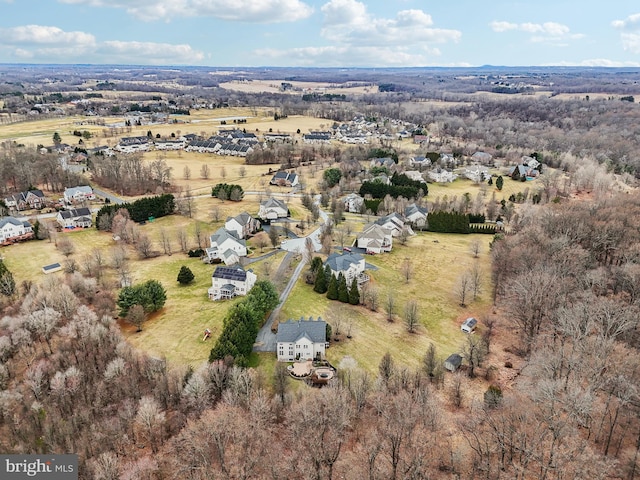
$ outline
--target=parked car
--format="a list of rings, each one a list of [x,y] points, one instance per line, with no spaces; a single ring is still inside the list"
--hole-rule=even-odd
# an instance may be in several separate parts
[[[462,323],[461,327],[461,331],[465,333],[472,333],[475,329],[477,324],[477,320],[473,317],[469,317]]]

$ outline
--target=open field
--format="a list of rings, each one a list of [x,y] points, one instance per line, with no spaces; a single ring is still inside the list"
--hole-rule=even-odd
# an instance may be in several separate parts
[[[437,197],[444,198],[445,195],[450,199],[454,196],[460,197],[466,193],[470,193],[472,199],[474,199],[478,193],[482,193],[486,200],[490,199],[494,193],[497,201],[504,199],[507,200],[512,194],[516,195],[520,192],[524,192],[525,188],[529,190],[529,196],[542,188],[541,182],[537,179],[525,182],[515,181],[508,177],[503,175],[504,182],[501,192],[495,186],[495,178],[493,179],[494,185],[490,186],[486,184],[476,184],[472,181],[461,177],[450,183],[428,183],[429,192],[427,198],[429,202],[434,202]],[[500,174],[497,171],[491,173]]]
[[[380,268],[376,271],[368,271],[372,278],[372,284],[378,288],[380,305],[378,312],[372,312],[362,306],[356,307],[328,300],[326,296],[317,294],[301,277],[280,314],[279,321],[319,315],[334,325],[339,315],[342,320],[341,331],[346,334],[350,323],[352,338],[332,344],[327,353],[327,358],[336,366],[344,356],[352,356],[361,367],[375,372],[382,356],[388,351],[399,364],[417,366],[431,341],[437,346],[440,355],[447,355],[458,350],[465,338],[459,329],[461,321],[468,316],[482,317],[490,307],[490,258],[488,245],[493,236],[486,235],[458,235],[427,233],[420,233],[409,240],[407,246],[395,245],[392,253],[366,257],[367,262]],[[459,276],[474,264],[478,263],[483,274],[482,291],[477,300],[465,308],[459,307],[454,291]],[[406,302],[412,299],[418,301],[421,327],[417,333],[408,334],[402,316]],[[390,291],[395,297],[395,320],[391,323],[387,322],[384,304]],[[413,269],[413,276],[407,284],[399,266],[408,257]],[[470,252],[470,243],[478,239],[482,245],[479,258],[475,259]]]
[[[220,83],[220,87],[225,89],[250,93],[286,93],[294,95],[300,95],[304,93],[359,95],[373,93],[378,93],[378,85],[362,86],[342,87],[338,84],[323,82],[287,81],[295,90],[280,91],[281,85],[285,80],[259,80],[241,81],[235,80],[230,82]]]

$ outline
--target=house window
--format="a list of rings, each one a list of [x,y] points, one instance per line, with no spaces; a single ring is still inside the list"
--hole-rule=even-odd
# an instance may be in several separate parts
[[[304,345],[304,349],[308,349],[308,345]]]

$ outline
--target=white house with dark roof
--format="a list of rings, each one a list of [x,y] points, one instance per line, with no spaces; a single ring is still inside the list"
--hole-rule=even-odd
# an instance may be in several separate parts
[[[240,267],[236,267],[218,266],[212,274],[212,285],[208,290],[208,295],[210,299],[214,301],[232,298],[236,296],[243,296],[247,294],[255,284],[257,277],[251,270],[246,271]]]
[[[357,247],[365,249],[367,253],[382,253],[392,251],[392,246],[393,238],[390,230],[374,223],[365,227],[363,231],[357,236]]]
[[[299,176],[295,173],[291,173],[284,171],[277,171],[270,181],[271,185],[292,187],[298,185],[299,181]]]
[[[297,321],[293,320],[289,320],[286,322],[279,323],[276,338],[277,347],[276,348],[278,361],[291,362],[297,360],[304,360],[320,358],[324,357],[327,344],[326,339],[326,322],[319,317],[316,321],[311,318],[308,320],[301,319]]]
[[[223,228],[219,228],[214,234],[210,236],[210,246],[205,250],[209,261],[218,260],[222,260],[227,266],[238,262],[239,258],[247,255],[246,242],[234,236],[234,235]]]
[[[32,227],[30,223],[26,221],[21,221],[11,216],[8,216],[0,218],[0,243],[2,243],[16,239],[20,239],[20,237],[34,233],[33,232]]]
[[[82,202],[88,200],[95,200],[95,195],[91,186],[79,186],[75,187],[65,188],[64,193],[64,200],[67,204],[76,203]]]
[[[243,212],[236,216],[227,218],[224,228],[228,231],[233,233],[237,238],[244,239],[260,230],[260,221],[246,212]]]
[[[307,144],[329,144],[331,140],[331,134],[328,132],[311,132],[303,135],[303,142]]]
[[[79,228],[77,227],[88,228],[92,226],[92,215],[89,208],[77,208],[79,209],[60,210],[56,218],[57,222],[64,228]]]
[[[410,166],[415,167],[427,167],[431,166],[431,159],[424,156],[412,156],[414,157],[410,157],[408,162]]]
[[[359,284],[368,281],[369,277],[364,274],[365,268],[365,260],[362,255],[355,253],[334,253],[329,255],[324,265],[330,267],[332,274],[337,278],[341,272],[345,278],[347,285],[350,285],[355,277]]]
[[[405,217],[409,223],[417,227],[422,227],[426,225],[427,221],[428,209],[425,207],[421,207],[413,203],[406,207],[405,212]]]
[[[288,209],[285,203],[277,199],[272,197],[265,200],[261,202],[258,217],[264,220],[274,220],[278,218],[285,218],[289,215]]]
[[[140,136],[136,137],[127,137],[121,138],[120,142],[113,149],[117,151],[123,153],[132,153],[150,150],[151,143],[150,139],[146,136]]]
[[[474,165],[470,165],[466,167],[463,173],[463,176],[472,181],[476,183],[481,183],[490,178],[489,168],[485,166],[476,164]]]

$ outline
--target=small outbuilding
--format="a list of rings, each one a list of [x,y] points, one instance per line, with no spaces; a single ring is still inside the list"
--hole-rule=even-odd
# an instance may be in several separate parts
[[[462,356],[458,354],[452,354],[445,360],[444,365],[445,369],[451,372],[454,372],[459,369],[462,363]]]
[[[472,333],[475,329],[477,324],[477,320],[473,317],[469,317],[462,323],[461,327],[461,331],[465,333]]]
[[[60,263],[55,263],[41,267],[44,274],[48,274],[56,272],[62,270]]]

